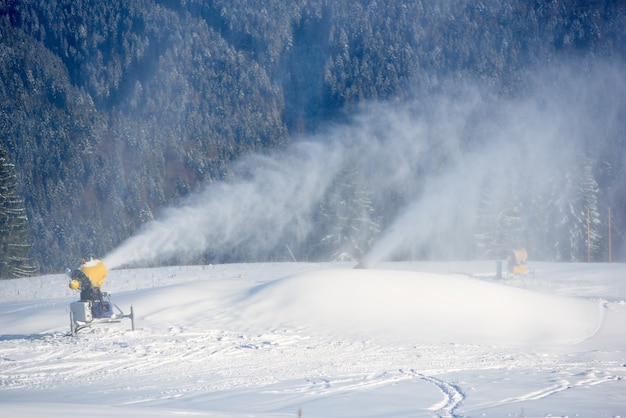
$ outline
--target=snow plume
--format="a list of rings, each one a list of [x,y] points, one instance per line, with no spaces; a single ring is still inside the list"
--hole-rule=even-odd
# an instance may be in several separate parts
[[[289,239],[302,240],[309,232],[311,225],[309,220],[314,207],[340,165],[341,152],[332,151],[333,145],[308,142],[295,144],[288,154],[268,156],[254,155],[244,159],[235,169],[238,175],[231,181],[208,186],[199,194],[190,196],[179,206],[166,209],[160,218],[147,223],[138,234],[130,238],[106,257],[103,262],[111,269],[124,265],[143,264],[183,256],[194,257],[208,250],[221,250],[229,248],[239,248],[252,258],[263,254],[264,250],[288,243]]]
[[[396,259],[439,259],[468,257],[473,246],[474,230],[484,189],[488,186],[501,191],[497,199],[510,199],[513,195],[508,185],[516,183],[510,178],[521,175],[520,166],[531,167],[543,171],[545,167],[543,153],[553,155],[552,149],[556,138],[545,129],[550,126],[531,103],[512,105],[498,101],[492,102],[475,92],[453,103],[446,99],[441,102],[435,114],[428,114],[427,141],[431,141],[436,151],[428,154],[429,158],[436,157],[438,161],[429,160],[428,169],[420,179],[414,172],[412,177],[422,186],[408,197],[361,263],[363,267],[375,266],[380,261]]]
[[[232,180],[209,185],[200,193],[190,196],[180,205],[166,209],[158,218],[145,224],[139,232],[102,259],[110,269],[126,266],[196,257],[202,254],[225,254],[236,259],[249,260],[301,258],[297,248],[309,246],[311,234],[317,226],[320,208],[330,187],[354,187],[353,182],[337,186],[337,179],[350,170],[353,177],[374,200],[381,200],[388,192],[399,194],[398,188],[411,193],[415,186],[412,176],[418,165],[424,165],[423,155],[431,151],[426,143],[420,139],[429,127],[413,120],[411,113],[393,110],[377,105],[376,109],[356,117],[353,124],[333,127],[327,132],[296,142],[288,149],[266,155],[248,155],[234,166]],[[332,203],[338,206],[346,202]]]
[[[601,200],[610,205],[610,190],[584,189],[586,184],[596,184],[593,179],[583,177],[603,165],[620,164],[620,159],[607,154],[610,142],[623,141],[623,123],[615,116],[626,110],[623,98],[626,91],[622,76],[617,75],[619,66],[598,63],[580,71],[569,65],[562,64],[534,75],[525,94],[513,99],[489,96],[484,91],[474,94],[463,94],[453,101],[443,101],[437,113],[427,116],[429,127],[436,127],[445,116],[447,153],[442,169],[432,171],[424,186],[413,195],[390,222],[368,254],[363,258],[361,266],[373,266],[382,260],[403,259],[420,259],[471,258],[487,255],[480,252],[477,231],[489,210],[491,225],[495,231],[495,222],[509,241],[503,240],[491,250],[490,256],[501,257],[503,250],[524,246],[536,257],[569,261],[586,258],[586,248],[577,248],[569,242],[574,234],[586,236],[587,208],[596,214]],[[599,216],[591,221],[597,226],[604,222]],[[497,235],[486,237],[490,243],[496,244]]]
[[[528,206],[570,205],[562,199],[568,193],[575,193],[577,185],[567,179],[580,173],[578,156],[593,143],[593,138],[614,138],[619,119],[601,110],[608,100],[619,101],[625,91],[622,84],[603,81],[612,73],[602,68],[583,76],[560,71],[535,79],[535,87],[516,99],[505,99],[473,87],[455,88],[453,93],[421,98],[409,104],[370,104],[348,123],[333,126],[314,136],[300,139],[287,149],[265,155],[251,155],[236,163],[231,180],[209,185],[201,192],[167,210],[103,259],[109,268],[166,261],[175,258],[183,260],[206,254],[210,260],[313,260],[312,250],[328,232],[319,226],[322,218],[331,234],[355,234],[356,239],[369,241],[352,244],[361,251],[362,265],[371,266],[383,260],[461,258],[475,256],[476,225],[484,206],[486,189],[490,194],[492,214],[502,210],[502,201],[510,202],[508,210],[528,212]],[[535,220],[527,213],[518,213],[514,216],[527,216],[526,223],[506,245],[534,246],[538,255],[553,249],[552,242],[539,242],[548,222],[558,223],[560,219]],[[345,211],[345,207],[355,204],[353,193],[357,188],[364,193],[361,211]],[[370,231],[355,231],[367,227],[366,220],[374,224]],[[525,206],[516,204],[515,199],[526,199]],[[619,72],[615,70],[613,78],[619,80]],[[600,155],[586,155],[596,161]],[[351,218],[358,218],[359,223],[350,223]]]

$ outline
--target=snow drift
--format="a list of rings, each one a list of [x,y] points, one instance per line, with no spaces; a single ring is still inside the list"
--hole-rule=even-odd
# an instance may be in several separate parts
[[[443,343],[447,342],[501,344],[572,344],[587,339],[597,331],[602,321],[602,309],[595,302],[543,294],[483,281],[464,276],[442,275],[416,272],[354,269],[317,271],[281,279],[255,289],[246,302],[245,313],[246,321],[264,326],[288,324],[343,334],[377,335],[419,343]]]
[[[455,343],[513,345],[557,345],[578,343],[594,335],[603,322],[603,309],[598,303],[587,300],[548,294],[504,285],[463,275],[439,274],[410,271],[357,269],[319,269],[260,283],[224,280],[202,280],[155,288],[122,297],[122,302],[140,306],[143,323],[164,324],[193,323],[251,333],[271,332],[282,329],[301,329],[337,337],[378,338],[405,343]]]

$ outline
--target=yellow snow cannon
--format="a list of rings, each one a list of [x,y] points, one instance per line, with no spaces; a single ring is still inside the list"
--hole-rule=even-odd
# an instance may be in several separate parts
[[[135,330],[133,306],[130,307],[130,314],[125,314],[113,301],[109,292],[105,292],[101,289],[108,273],[108,269],[102,261],[93,258],[88,261],[83,261],[79,268],[72,270],[68,268],[66,272],[70,279],[69,287],[74,290],[80,290],[80,300],[70,304],[70,335],[75,336],[78,331],[94,324],[99,324],[115,322],[120,322],[123,318],[127,318],[131,320],[132,330]]]
[[[527,273],[527,263],[528,255],[526,249],[518,249],[510,251],[507,258],[509,265],[509,272],[515,275],[519,275]]]

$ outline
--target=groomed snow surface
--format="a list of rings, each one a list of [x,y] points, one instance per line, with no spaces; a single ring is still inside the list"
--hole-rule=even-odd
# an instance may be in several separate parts
[[[112,270],[104,286],[124,311],[134,306],[136,331],[130,331],[130,320],[85,329],[75,337],[64,336],[69,330],[69,304],[79,296],[68,288],[64,274],[0,281],[0,403],[3,417],[56,417],[79,416],[104,417],[458,417],[626,417],[626,267],[622,264],[571,264],[531,263],[528,275],[495,278],[496,263],[487,261],[444,263],[384,263],[374,269],[354,269],[351,264],[269,263]]]

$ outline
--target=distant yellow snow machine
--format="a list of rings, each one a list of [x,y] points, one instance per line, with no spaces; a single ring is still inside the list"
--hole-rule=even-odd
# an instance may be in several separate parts
[[[125,314],[111,299],[111,294],[107,292],[102,292],[101,288],[106,278],[108,271],[103,262],[93,258],[88,261],[83,261],[79,268],[74,270],[67,269],[66,273],[70,277],[69,288],[80,291],[80,300],[70,304],[70,313],[71,335],[74,336],[78,331],[82,329],[98,323],[104,323],[119,322],[124,318],[128,318],[131,320],[132,330],[134,330],[134,315],[132,305],[130,308],[130,314]],[[118,312],[114,312],[114,307]]]
[[[507,259],[509,268],[509,272],[518,275],[527,273],[527,264],[528,255],[526,249],[519,249],[517,250],[511,250],[507,256]]]

